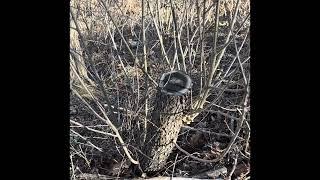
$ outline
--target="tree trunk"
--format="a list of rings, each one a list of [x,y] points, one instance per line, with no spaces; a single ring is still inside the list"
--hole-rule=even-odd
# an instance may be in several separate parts
[[[142,150],[145,155],[141,155],[140,161],[141,167],[144,172],[153,172],[161,170],[165,165],[168,158],[174,146],[174,142],[176,142],[178,137],[179,132],[183,123],[183,120],[186,101],[188,94],[187,92],[185,95],[180,96],[176,96],[168,95],[162,92],[158,89],[155,102],[155,106],[153,111],[151,115],[151,119],[147,126],[148,133]]]

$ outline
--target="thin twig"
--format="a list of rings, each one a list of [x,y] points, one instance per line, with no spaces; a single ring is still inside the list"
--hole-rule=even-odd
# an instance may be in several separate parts
[[[71,129],[70,131],[82,139],[86,142],[91,146],[101,152],[103,152],[102,148],[98,147],[88,140],[86,140],[88,139],[84,137],[75,131]]]
[[[218,158],[211,160],[202,159],[194,156],[182,148],[175,142],[173,142],[178,149],[185,154],[191,158],[196,160],[200,162],[207,163],[212,163],[217,162],[221,159]]]
[[[181,127],[189,130],[197,131],[205,133],[212,134],[222,137],[229,137],[229,138],[233,136],[223,133],[219,133],[210,131],[203,129],[198,129],[188,126],[185,125]]]
[[[215,114],[219,114],[229,118],[232,119],[239,121],[241,120],[241,119],[230,115],[226,113],[220,112],[222,111],[210,110],[205,110],[205,112],[210,112]]]
[[[236,57],[238,60],[242,74],[244,79],[245,84],[246,86],[248,82],[246,77],[245,74],[245,73],[242,62],[241,61],[239,54],[240,50],[238,51],[237,45],[235,40],[234,42],[234,45],[237,53],[236,56]],[[247,37],[249,30],[249,28],[248,28],[244,39],[242,44],[241,45],[241,49]]]
[[[145,72],[147,72],[148,69],[146,68],[148,67],[147,60],[146,43],[145,26],[144,18],[145,14],[145,10],[144,6],[145,2],[144,0],[141,1],[142,9],[142,38],[143,50],[144,68]],[[144,125],[143,143],[145,142],[147,134],[147,125],[148,101],[148,79],[146,73],[145,75],[145,110]]]
[[[238,162],[238,158],[239,154],[236,152],[233,164],[233,168],[231,170],[229,174],[228,179],[231,180],[231,178],[236,168]]]
[[[158,38],[159,38],[160,45],[162,54],[164,57],[168,65],[171,67],[171,65],[166,52],[164,48],[163,39],[157,23],[155,18],[154,17],[153,13],[152,8],[150,5],[148,0],[147,1],[147,5],[149,9],[149,11],[151,15],[152,19],[154,23]]]
[[[171,178],[173,178],[175,169],[176,162],[178,157],[178,153],[175,158],[175,160],[173,166],[172,174]]]
[[[93,132],[95,132],[101,134],[110,136],[115,137],[116,137],[116,135],[109,133],[94,129],[87,126],[85,126],[75,121],[71,120],[69,121],[72,123],[78,125],[77,127],[82,127]]]
[[[237,139],[240,132],[242,128],[243,123],[245,120],[245,118],[247,110],[247,105],[249,98],[249,87],[247,84],[247,92],[244,98],[244,102],[243,104],[241,120],[239,121],[237,121],[237,127],[235,131],[235,133],[233,137],[229,143],[227,147],[224,151],[224,152],[221,157],[223,157],[228,153],[235,141]]]

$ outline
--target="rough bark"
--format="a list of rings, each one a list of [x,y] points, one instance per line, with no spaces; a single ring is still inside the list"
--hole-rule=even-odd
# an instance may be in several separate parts
[[[178,137],[179,132],[183,123],[183,120],[186,101],[188,94],[181,96],[173,96],[162,93],[159,88],[157,94],[156,99],[154,103],[155,105],[154,109],[151,115],[151,119],[147,126],[148,131],[143,151],[145,155],[141,155],[141,167],[144,172],[153,172],[161,170],[165,165],[168,158],[174,146],[174,142],[176,142]]]

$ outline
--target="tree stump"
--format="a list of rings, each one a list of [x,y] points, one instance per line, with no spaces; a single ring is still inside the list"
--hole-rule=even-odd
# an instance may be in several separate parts
[[[186,102],[189,96],[189,90],[191,87],[191,81],[190,77],[179,71],[174,71],[163,74],[163,75],[160,81],[154,104],[154,109],[151,115],[151,119],[147,126],[147,132],[146,140],[142,148],[142,152],[146,155],[141,155],[140,162],[141,167],[144,172],[155,172],[160,170],[164,167],[178,137],[179,132],[183,124],[183,120],[186,108]]]

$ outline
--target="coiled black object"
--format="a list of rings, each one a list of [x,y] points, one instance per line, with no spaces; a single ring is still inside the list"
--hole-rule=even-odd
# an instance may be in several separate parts
[[[181,96],[188,92],[191,88],[192,84],[192,81],[190,77],[181,71],[170,71],[172,72],[164,73],[162,76],[160,80],[159,87],[161,88],[161,92],[166,94],[169,95],[177,96]]]

